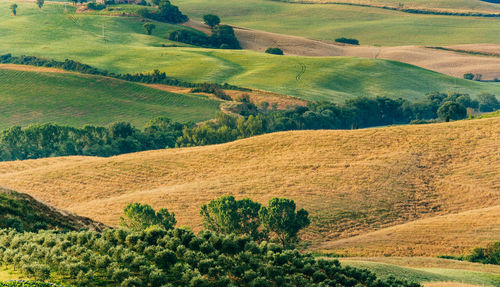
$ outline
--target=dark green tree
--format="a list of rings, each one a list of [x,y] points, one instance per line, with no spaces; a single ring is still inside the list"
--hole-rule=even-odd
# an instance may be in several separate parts
[[[500,103],[496,97],[495,95],[491,94],[481,93],[483,94],[478,95],[479,108],[481,112],[491,112],[500,109]]]
[[[266,49],[265,53],[277,55],[282,55],[284,54],[282,49],[278,48],[271,48],[273,47]]]
[[[206,14],[208,15],[204,15],[203,18],[204,23],[210,27],[212,29],[220,24],[220,19],[218,16],[210,14]]]
[[[17,11],[18,5],[16,3],[12,3],[14,4],[10,5],[10,9],[12,13],[13,16],[16,16],[17,15]]]
[[[437,113],[440,119],[444,121],[448,122],[451,120],[458,120],[463,119],[467,116],[467,112],[466,108],[462,105],[456,102],[451,101],[447,101],[449,102],[445,102],[438,110]]]
[[[38,9],[42,9],[42,8],[44,4],[44,0],[36,0],[37,6],[40,8]]]
[[[259,212],[260,219],[264,226],[270,233],[274,234],[280,243],[284,246],[288,246],[292,243],[297,240],[298,231],[308,226],[310,223],[307,210],[301,209],[295,212],[296,208],[295,202],[292,200],[284,198],[273,198],[268,202],[268,206],[267,208],[263,206]]]
[[[175,214],[170,212],[166,209],[161,209],[157,212],[150,206],[146,204],[133,203],[124,208],[124,217],[121,217],[120,225],[124,227],[132,230],[141,231],[146,229],[151,226],[156,225],[160,226],[167,230],[172,229],[176,223]]]
[[[248,235],[255,239],[260,239],[264,236],[259,229],[260,225],[259,212],[261,208],[261,204],[246,198],[237,201],[233,196],[227,195],[211,201],[208,205],[206,204],[201,207],[200,214],[203,219],[203,226],[209,230],[221,233],[228,234],[233,233],[241,235],[247,234]]]
[[[155,24],[147,22],[149,23],[143,23],[143,28],[144,28],[147,34],[147,35],[151,35],[153,30],[156,28]]]

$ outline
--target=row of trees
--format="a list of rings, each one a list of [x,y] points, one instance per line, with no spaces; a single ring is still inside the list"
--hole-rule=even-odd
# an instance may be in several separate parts
[[[336,260],[317,260],[309,254],[303,254],[290,246],[285,247],[268,241],[255,241],[249,233],[234,234],[228,229],[220,232],[206,230],[196,234],[186,228],[174,228],[175,217],[165,209],[157,212],[147,205],[131,204],[125,210],[123,221],[125,228],[105,230],[101,233],[90,231],[69,232],[43,231],[36,233],[20,233],[13,230],[0,229],[0,263],[11,267],[36,280],[47,280],[56,278],[63,283],[82,286],[235,286],[321,286],[416,287],[421,285],[391,278],[385,280],[378,279],[370,271],[343,266]],[[227,196],[207,204],[206,209],[212,219],[230,224],[236,230],[240,230],[241,224],[255,225],[245,217],[247,205],[253,210],[254,203],[250,200],[237,201]],[[267,208],[260,207],[259,212],[270,226],[286,226],[284,230],[294,229],[308,217],[306,211],[290,212],[295,206],[292,200],[273,199]],[[300,221],[301,213],[306,215]]]
[[[500,240],[487,245],[486,247],[478,247],[473,250],[471,254],[467,255],[455,256],[439,256],[442,258],[459,260],[463,260],[467,261],[480,263],[485,264],[491,264],[500,265]]]
[[[234,33],[234,29],[228,25],[220,25],[220,17],[209,14],[204,16],[204,21],[211,29],[211,35],[209,36],[201,32],[184,29],[174,31],[168,36],[169,40],[175,41],[198,46],[210,48],[227,49],[241,49],[239,42]]]
[[[494,95],[483,94],[478,96],[478,101],[471,99],[469,95],[452,93],[448,94],[429,93],[424,101],[413,103],[400,99],[359,97],[348,100],[342,105],[327,102],[311,103],[306,107],[301,106],[286,110],[269,109],[268,105],[256,106],[244,97],[236,110],[241,116],[234,116],[219,112],[215,115],[215,121],[208,121],[198,125],[191,123],[181,124],[162,117],[154,119],[147,123],[142,130],[137,129],[129,123],[121,122],[105,127],[87,125],[81,128],[77,128],[52,124],[37,124],[23,128],[16,126],[0,132],[0,161],[30,159],[55,156],[80,155],[109,156],[146,150],[215,144],[222,143],[270,132],[309,129],[351,129],[394,124],[403,124],[415,121],[434,119],[438,117],[445,121],[463,119],[467,113],[466,108],[477,108],[487,111],[500,108],[498,101]],[[212,91],[211,86],[206,86],[203,91]],[[222,91],[219,96],[224,99],[225,95]]]

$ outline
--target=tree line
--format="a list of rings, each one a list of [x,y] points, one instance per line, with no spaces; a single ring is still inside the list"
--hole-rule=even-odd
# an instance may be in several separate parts
[[[155,69],[152,73],[118,74],[99,69],[95,67],[69,59],[65,59],[64,61],[59,61],[52,59],[47,59],[34,56],[28,56],[24,55],[20,56],[12,56],[12,54],[5,54],[0,56],[0,64],[10,64],[25,65],[56,68],[68,71],[77,72],[85,74],[98,75],[134,82],[162,84],[176,86],[191,88],[210,86],[219,89],[249,91],[248,89],[232,85],[226,83],[222,84],[212,83],[193,83],[180,80],[167,76],[165,72],[161,72]]]
[[[16,126],[0,131],[0,161],[32,159],[56,156],[83,155],[104,157],[147,150],[181,147],[198,146],[223,143],[266,133],[294,130],[339,129],[353,129],[396,124],[423,123],[439,118],[443,121],[458,120],[466,117],[467,112],[465,107],[487,111],[500,108],[498,101],[494,95],[483,94],[478,96],[478,100],[472,100],[469,95],[452,93],[448,94],[438,93],[429,93],[423,101],[412,103],[406,100],[381,97],[375,98],[359,97],[346,100],[343,105],[327,102],[308,103],[308,106],[300,106],[285,110],[279,110],[264,103],[258,107],[243,96],[236,111],[240,115],[231,115],[221,112],[216,112],[215,119],[199,124],[174,122],[164,117],[155,118],[147,123],[141,130],[126,122],[118,122],[106,127],[89,125],[79,128],[48,123],[30,125],[24,128]],[[210,86],[205,88],[210,92]]]
[[[208,14],[203,16],[205,25],[210,27],[211,31],[211,35],[209,36],[201,32],[184,29],[176,30],[169,34],[169,40],[180,42],[201,47],[221,49],[242,49],[239,42],[235,35],[234,30],[230,25],[220,25],[220,19],[217,15]]]
[[[486,247],[480,247],[474,248],[471,254],[458,256],[439,256],[440,258],[451,259],[480,263],[485,264],[491,264],[500,265],[500,241],[496,241],[487,245]]]
[[[149,205],[134,203],[125,208],[120,229],[107,229],[100,233],[93,231],[75,231],[65,232],[53,230],[21,233],[11,229],[0,229],[0,263],[13,268],[36,280],[57,280],[63,283],[81,286],[212,286],[216,287],[229,286],[319,286],[416,287],[420,284],[390,278],[382,280],[367,270],[341,266],[338,260],[317,260],[311,254],[299,252],[293,245],[284,245],[262,237],[255,238],[254,227],[257,216],[254,211],[258,208],[259,219],[263,222],[266,230],[293,234],[308,224],[307,212],[302,209],[296,212],[293,200],[278,198],[271,199],[267,208],[247,199],[237,200],[227,196],[215,200],[203,206],[201,212],[209,229],[196,234],[188,228],[175,228],[175,215],[166,209],[154,210]],[[276,237],[281,241],[280,234],[276,232]],[[32,283],[36,286],[46,286],[39,283]],[[221,227],[225,230],[215,230]]]

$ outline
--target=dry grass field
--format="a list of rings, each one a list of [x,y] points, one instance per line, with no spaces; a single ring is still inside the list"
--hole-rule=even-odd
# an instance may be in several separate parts
[[[366,254],[418,255],[459,254],[498,236],[500,206],[500,118],[486,119],[427,125],[402,126],[346,131],[299,131],[270,134],[220,145],[144,152],[107,158],[68,157],[0,163],[0,185],[29,194],[44,202],[111,225],[117,224],[124,206],[131,202],[150,203],[154,208],[165,207],[175,212],[180,225],[188,225],[198,230],[200,222],[198,211],[201,204],[225,194],[251,198],[263,202],[275,196],[283,196],[294,199],[299,206],[310,210],[313,224],[302,235],[318,249],[343,249],[364,255],[364,250],[350,248],[349,240],[357,240],[366,245]],[[428,234],[415,236],[415,229],[426,224],[434,228]],[[390,243],[372,247],[377,235]],[[396,240],[403,240],[397,247],[385,247]],[[364,236],[354,237],[374,230],[380,230]],[[432,245],[428,252],[420,249]]]

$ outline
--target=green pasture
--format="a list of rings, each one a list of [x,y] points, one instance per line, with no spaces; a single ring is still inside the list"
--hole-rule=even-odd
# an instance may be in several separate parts
[[[177,0],[173,2],[180,7],[182,11],[195,20],[201,20],[204,14],[213,13],[220,16],[224,23],[271,32],[325,40],[333,40],[342,36],[355,38],[359,40],[361,44],[387,46],[412,45],[443,45],[481,43],[493,43],[500,44],[500,18],[468,17],[412,14],[376,8],[329,4],[297,4],[265,0],[234,0],[230,1],[216,0],[209,1],[203,0]],[[490,4],[479,3],[487,6],[500,7],[498,4]],[[476,0],[467,1],[459,0],[460,3],[469,2],[480,2]],[[424,1],[430,3],[436,1]]]
[[[179,95],[158,90],[138,84],[96,76],[60,73],[34,72],[7,70],[0,67],[0,130],[15,125],[25,126],[32,123],[39,123],[52,122],[60,124],[75,126],[82,126],[86,124],[105,125],[118,121],[128,121],[141,128],[150,119],[160,116],[165,116],[177,121],[202,121],[212,118],[217,110],[220,102],[200,96],[190,95]]]

